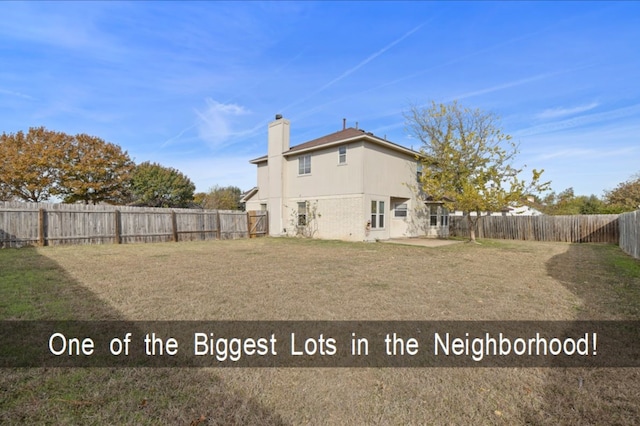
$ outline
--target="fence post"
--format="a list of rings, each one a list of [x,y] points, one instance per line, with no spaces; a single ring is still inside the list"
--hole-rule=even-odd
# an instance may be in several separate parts
[[[46,221],[45,223],[46,215],[46,211],[43,207],[39,209],[38,224],[38,242],[39,246],[45,246],[46,244],[46,236],[45,229]]]
[[[220,214],[218,209],[216,209],[216,235],[217,239],[221,239],[221,231]]]
[[[178,242],[178,236],[177,223],[177,219],[175,211],[172,210],[171,212],[172,232],[173,236],[173,240],[174,242]]]
[[[114,209],[114,220],[115,234],[114,243],[117,244],[121,244],[121,221],[120,212],[117,208],[115,211]]]
[[[247,238],[251,239],[251,220],[250,211],[248,211],[246,212],[247,220],[247,234],[248,232]]]

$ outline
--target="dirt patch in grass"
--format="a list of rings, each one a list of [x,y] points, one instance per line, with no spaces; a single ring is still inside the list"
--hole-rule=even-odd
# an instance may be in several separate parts
[[[521,320],[637,319],[640,302],[634,295],[638,292],[640,262],[623,260],[625,256],[611,246],[484,240],[482,245],[459,244],[435,248],[290,239],[259,239],[207,242],[42,248],[37,250],[99,304],[107,306],[128,320]],[[147,394],[137,388],[155,389],[162,407],[149,423],[188,424],[188,419],[219,410],[231,417],[235,411],[248,413],[240,423],[345,424],[633,424],[640,418],[638,369],[445,369],[227,369],[159,370],[157,378],[144,378],[145,371],[116,370],[116,375],[134,374],[137,385],[117,392],[98,380],[85,387],[87,392],[100,390],[107,400],[99,408],[79,407],[80,412],[110,412],[119,400],[138,406]],[[0,385],[23,396],[10,404],[14,414],[30,400],[19,379],[4,379]],[[136,411],[118,417],[119,423],[136,423],[145,418]],[[52,382],[46,392],[60,392],[62,387]],[[179,419],[171,413],[186,413]],[[170,400],[175,387],[178,397]],[[46,404],[44,411],[56,409]]]

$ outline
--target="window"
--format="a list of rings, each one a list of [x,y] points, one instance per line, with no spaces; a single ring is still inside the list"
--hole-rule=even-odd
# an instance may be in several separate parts
[[[444,226],[442,227],[448,226],[449,213],[447,209],[444,207],[440,207],[441,220],[440,221],[440,226]]]
[[[437,226],[438,212],[438,206],[436,205],[430,205],[429,210],[430,208],[430,226]]]
[[[299,160],[299,175],[310,174],[311,172],[311,156],[309,155],[303,155],[298,158]]]
[[[423,165],[419,160],[417,163],[417,170],[416,174],[417,182],[420,183],[422,178],[423,169]]]
[[[384,228],[384,201],[375,201],[371,200],[371,228],[373,229],[380,228]]]
[[[305,202],[299,202],[297,203],[298,209],[298,226],[306,226],[307,224],[307,203]]]
[[[346,145],[344,146],[340,146],[339,149],[339,164],[346,164],[346,157],[347,149]]]
[[[449,213],[447,209],[441,205],[433,204],[428,205],[429,216],[429,220],[430,226],[437,227],[435,226],[444,227],[448,226],[449,222]]]
[[[403,218],[407,217],[407,204],[405,203],[396,203],[394,209],[394,217],[399,218]]]

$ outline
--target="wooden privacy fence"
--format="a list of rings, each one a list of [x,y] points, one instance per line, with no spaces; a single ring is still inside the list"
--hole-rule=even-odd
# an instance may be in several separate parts
[[[583,215],[561,216],[545,216],[483,216],[478,222],[476,232],[476,238],[512,239],[517,240],[549,241],[583,243],[588,242],[619,243],[619,234],[618,215]],[[461,216],[451,216],[450,221],[450,236],[469,236],[467,217]]]
[[[640,259],[640,210],[637,211],[621,214],[619,218],[620,236],[619,244],[622,250],[634,257]]]
[[[0,247],[18,247],[30,245],[89,244],[180,241],[245,238],[267,235],[267,212],[252,212],[211,210],[148,208],[123,206],[6,202],[0,202]]]

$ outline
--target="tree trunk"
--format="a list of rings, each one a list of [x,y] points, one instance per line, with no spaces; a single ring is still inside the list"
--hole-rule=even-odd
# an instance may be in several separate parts
[[[473,221],[470,212],[468,212],[467,216],[468,226],[470,238],[470,242],[476,242],[475,229],[475,221]]]

